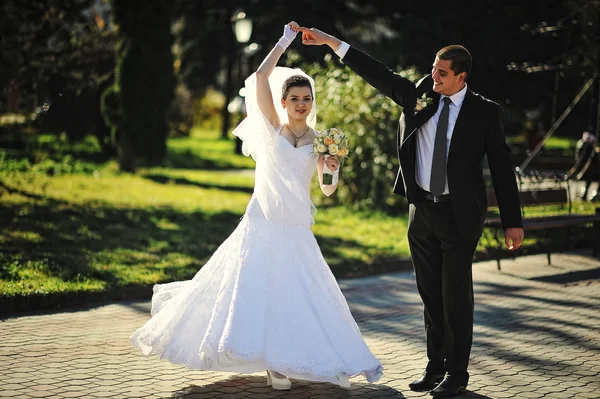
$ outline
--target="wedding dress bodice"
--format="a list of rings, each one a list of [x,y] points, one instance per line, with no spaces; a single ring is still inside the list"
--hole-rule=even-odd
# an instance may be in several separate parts
[[[312,154],[312,144],[295,147],[283,136],[280,134],[278,138],[278,144],[275,148],[285,154],[285,155],[292,167],[292,171],[296,174],[304,188],[308,191],[310,188],[310,181],[315,170],[316,166],[317,157]],[[279,130],[280,133],[281,128]]]
[[[261,208],[260,199],[257,193],[261,193],[272,202],[264,201],[266,207],[271,207],[267,211],[276,210],[269,219],[273,222],[280,225],[301,225],[307,227],[311,226],[312,220],[309,214],[316,212],[309,195],[310,182],[316,168],[317,158],[312,152],[312,144],[297,147],[293,146],[281,133],[282,125],[276,131],[277,135],[272,145],[256,158],[255,185],[255,191],[247,207],[246,214],[251,217],[265,218],[265,208]],[[277,162],[273,162],[267,151],[277,151]]]

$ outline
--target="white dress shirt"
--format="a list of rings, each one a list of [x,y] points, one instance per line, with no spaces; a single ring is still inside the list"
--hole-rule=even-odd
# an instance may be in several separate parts
[[[443,101],[444,95],[441,95],[436,113],[414,133],[417,134],[416,175],[416,183],[426,191],[430,191],[430,180],[436,131],[440,115],[443,108]],[[467,91],[466,83],[462,90],[450,96],[451,102],[449,106],[449,114],[446,147],[446,160],[447,160],[454,128],[463,102]],[[446,178],[445,188],[443,194],[449,194],[448,179]]]
[[[441,95],[436,113],[423,125],[417,131],[417,149],[416,160],[417,162],[415,176],[417,184],[427,191],[430,191],[430,182],[435,136],[439,117],[443,107],[443,101],[444,95]],[[452,102],[449,106],[449,115],[447,135],[446,156],[446,161],[448,158],[448,154],[455,124],[467,91],[467,84],[461,90],[450,97]],[[342,41],[340,46],[335,52],[342,60],[350,47],[348,43]],[[446,185],[443,194],[449,194],[448,180],[446,177]]]
[[[340,46],[335,52],[336,56],[337,54],[340,59],[343,59],[349,49],[350,45],[347,43],[343,41],[342,41]]]

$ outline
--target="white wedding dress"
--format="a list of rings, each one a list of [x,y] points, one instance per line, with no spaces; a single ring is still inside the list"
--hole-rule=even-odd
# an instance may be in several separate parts
[[[274,129],[249,116],[236,132],[244,141],[244,150],[256,158],[255,189],[241,222],[192,280],[155,285],[150,319],[131,336],[131,342],[146,355],[156,354],[161,358],[195,369],[244,373],[274,370],[291,378],[333,383],[348,387],[348,377],[363,374],[370,383],[381,378],[383,368],[367,346],[333,275],[323,257],[310,227],[313,222],[314,207],[308,195],[310,180],[315,171],[317,158],[311,154],[312,146],[295,147]]]

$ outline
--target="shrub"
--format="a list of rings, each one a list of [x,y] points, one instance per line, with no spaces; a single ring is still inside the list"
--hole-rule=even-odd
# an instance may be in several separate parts
[[[169,136],[174,137],[189,136],[194,123],[194,113],[192,96],[186,85],[182,82],[179,82],[175,90],[175,94],[168,113],[168,118]]]
[[[314,64],[303,67],[315,80],[319,122],[317,126],[319,130],[331,127],[341,128],[349,137],[351,153],[343,163],[340,176],[343,183],[339,186],[335,201],[339,203],[357,208],[376,208],[381,209],[404,208],[406,204],[404,198],[391,193],[398,168],[396,141],[396,134],[399,117],[402,109],[367,83],[355,73],[342,65],[337,58],[328,56],[324,65]],[[415,69],[411,68],[399,73],[413,81],[419,78]]]
[[[209,87],[201,98],[194,100],[195,118],[194,125],[209,130],[221,130],[222,120],[222,110],[225,105],[225,96],[211,87]]]

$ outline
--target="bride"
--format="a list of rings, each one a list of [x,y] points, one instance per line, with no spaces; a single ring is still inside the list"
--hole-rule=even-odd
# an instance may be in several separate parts
[[[297,34],[299,26],[293,22],[285,26],[283,35],[254,74],[246,80],[247,118],[233,131],[243,142],[243,152],[256,160],[254,192],[241,222],[192,280],[155,285],[150,319],[131,336],[131,342],[146,355],[156,354],[161,358],[195,369],[244,373],[267,371],[267,384],[278,390],[291,389],[290,378],[349,386],[348,377],[363,374],[370,383],[382,377],[382,366],[369,350],[311,231],[315,209],[309,197],[310,180],[316,167],[321,173],[324,163],[333,171],[340,166],[336,157],[325,160],[312,154],[312,143],[315,136],[316,111],[314,81],[300,70],[276,67],[278,60]],[[338,185],[322,185],[321,190],[330,196]]]

